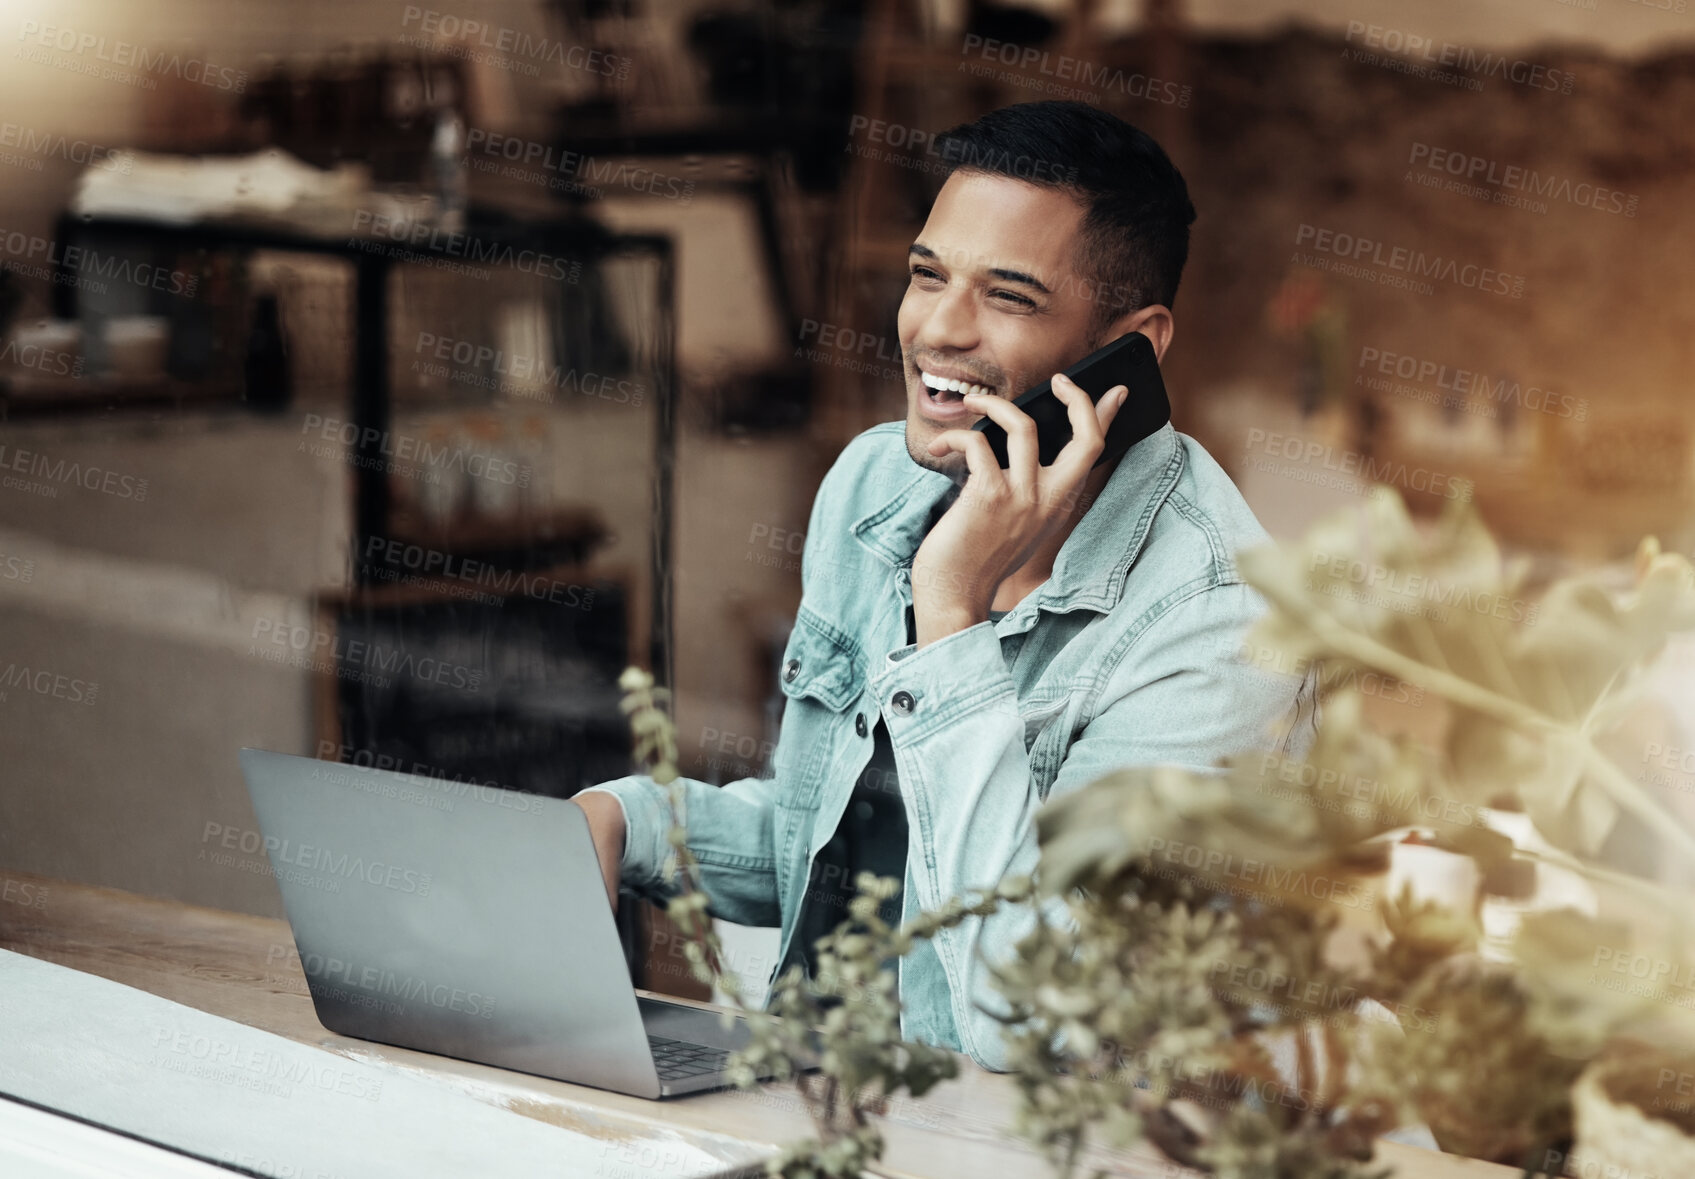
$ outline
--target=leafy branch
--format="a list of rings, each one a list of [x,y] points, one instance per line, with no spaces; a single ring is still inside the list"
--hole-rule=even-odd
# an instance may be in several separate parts
[[[697,978],[719,982],[750,1021],[753,1042],[732,1060],[736,1083],[751,1086],[762,1070],[793,1077],[817,1133],[767,1161],[769,1172],[802,1179],[878,1174],[883,1141],[873,1117],[897,1091],[921,1096],[957,1069],[952,1052],[901,1040],[893,963],[920,940],[1009,904],[1030,904],[1036,918],[1009,961],[986,965],[1008,1009],[999,1016],[1021,1102],[1015,1128],[1068,1176],[1102,1148],[1151,1142],[1171,1158],[1227,1179],[1367,1179],[1376,1137],[1406,1119],[1427,1121],[1451,1146],[1512,1159],[1570,1133],[1571,1079],[1609,1034],[1674,1025],[1651,1000],[1596,990],[1587,961],[1598,945],[1626,946],[1630,938],[1572,910],[1525,915],[1507,963],[1486,956],[1477,911],[1384,897],[1365,961],[1343,965],[1332,954],[1345,909],[1370,909],[1369,879],[1410,828],[1442,854],[1473,859],[1488,889],[1511,881],[1505,867],[1571,869],[1688,917],[1661,889],[1590,859],[1622,812],[1642,818],[1675,855],[1695,851],[1694,835],[1595,744],[1626,716],[1647,664],[1672,630],[1695,626],[1695,567],[1646,540],[1638,551],[1636,587],[1621,600],[1578,578],[1558,582],[1532,603],[1468,505],[1452,505],[1428,536],[1416,530],[1397,496],[1380,487],[1364,508],[1321,522],[1300,542],[1241,554],[1242,574],[1273,606],[1249,643],[1316,669],[1325,703],[1310,749],[1237,755],[1208,772],[1162,766],[1121,769],[1047,804],[1037,813],[1038,871],[892,927],[878,913],[899,882],[862,876],[847,920],[817,944],[815,979],[793,967],[775,982],[766,1012],[749,1011],[723,961],[688,840],[672,730],[647,677],[632,669],[623,680],[639,756],[670,789],[680,892],[671,902]],[[1383,674],[1447,705],[1436,742],[1376,732],[1364,723],[1359,670]],[[1518,806],[1554,848],[1522,847],[1479,815]],[[1468,1066],[1482,1038],[1491,1056],[1487,1070]],[[1656,948],[1676,962],[1682,947]]]
[[[1240,555],[1242,574],[1275,608],[1253,640],[1345,669],[1372,668],[1453,705],[1446,750],[1451,768],[1493,793],[1514,793],[1547,836],[1571,850],[1593,854],[1614,824],[1613,806],[1637,816],[1657,838],[1683,857],[1695,856],[1695,833],[1597,746],[1594,740],[1619,720],[1630,705],[1640,666],[1662,648],[1668,631],[1695,627],[1695,571],[1683,557],[1663,553],[1649,537],[1638,547],[1636,586],[1622,603],[1580,578],[1558,583],[1537,604],[1523,604],[1516,580],[1491,574],[1502,562],[1471,506],[1452,500],[1430,539],[1419,537],[1397,495],[1378,487],[1366,507],[1366,525],[1339,519],[1323,523],[1301,544],[1261,548]],[[1577,856],[1570,866],[1587,875],[1599,875],[1593,861]],[[1355,580],[1389,583],[1369,595],[1358,594]],[[1500,618],[1502,602],[1513,602],[1523,619]],[[1346,552],[1350,569],[1338,572],[1336,554]],[[1431,605],[1445,597],[1462,604],[1439,609]],[[1357,580],[1351,572],[1362,565],[1370,573]],[[1369,538],[1350,529],[1369,527]]]
[[[817,1137],[789,1145],[766,1163],[768,1173],[791,1179],[841,1179],[873,1172],[885,1144],[870,1115],[886,1110],[888,1099],[902,1092],[920,1098],[942,1080],[957,1076],[957,1060],[949,1050],[900,1038],[897,978],[891,965],[921,941],[1031,896],[1029,878],[1013,877],[974,899],[956,897],[897,926],[880,918],[880,902],[899,893],[899,880],[860,873],[847,919],[815,943],[815,978],[808,981],[796,965],[774,982],[765,1011],[750,1009],[735,974],[724,969],[725,954],[712,920],[698,863],[687,843],[686,795],[677,772],[674,725],[662,706],[667,696],[646,671],[631,667],[621,675],[622,709],[630,716],[637,762],[650,767],[654,782],[666,788],[673,820],[666,838],[676,857],[666,871],[678,890],[665,909],[686,936],[685,952],[694,978],[722,989],[749,1024],[750,1043],[730,1056],[728,1074],[738,1087],[753,1088],[762,1072],[792,1080],[813,1122]]]

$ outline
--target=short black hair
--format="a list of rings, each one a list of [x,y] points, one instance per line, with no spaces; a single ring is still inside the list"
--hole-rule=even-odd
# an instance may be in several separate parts
[[[933,145],[947,166],[942,179],[960,170],[1005,176],[1071,192],[1087,207],[1079,235],[1073,269],[1095,286],[1091,332],[1096,338],[1121,314],[1154,304],[1172,306],[1188,253],[1189,227],[1197,217],[1183,178],[1159,144],[1146,132],[1107,112],[1078,101],[1042,101],[1006,106],[940,134]]]

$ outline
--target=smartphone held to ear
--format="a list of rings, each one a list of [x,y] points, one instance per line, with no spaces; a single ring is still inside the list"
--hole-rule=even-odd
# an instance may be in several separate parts
[[[1114,462],[1133,445],[1157,431],[1170,420],[1169,402],[1152,344],[1142,333],[1131,331],[1090,354],[1063,372],[1096,402],[1110,389],[1125,384],[1129,394],[1108,428],[1104,450],[1093,466]],[[1051,381],[1045,381],[1018,397],[1013,403],[1036,422],[1040,465],[1050,465],[1073,436],[1067,407],[1051,390]],[[970,427],[985,435],[1002,469],[1009,466],[1006,431],[986,416]]]

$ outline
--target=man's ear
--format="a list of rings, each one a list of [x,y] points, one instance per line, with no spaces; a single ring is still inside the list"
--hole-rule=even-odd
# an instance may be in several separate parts
[[[1171,310],[1162,304],[1153,304],[1124,314],[1110,326],[1103,338],[1103,342],[1110,342],[1131,331],[1138,331],[1147,336],[1154,348],[1156,360],[1161,362],[1174,334],[1174,320]]]

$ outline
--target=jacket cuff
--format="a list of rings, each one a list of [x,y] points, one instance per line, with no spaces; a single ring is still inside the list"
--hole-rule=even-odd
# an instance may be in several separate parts
[[[667,839],[672,819],[667,792],[648,776],[632,776],[592,786],[578,792],[576,797],[591,793],[608,794],[617,801],[624,816],[625,828],[624,848],[620,864],[620,880],[640,893],[662,888],[666,877],[666,862],[675,859]]]
[[[893,745],[902,746],[921,740],[967,714],[980,712],[986,705],[1001,701],[1017,716],[1017,694],[993,623],[985,620],[921,647],[910,644],[889,653],[871,682]]]

